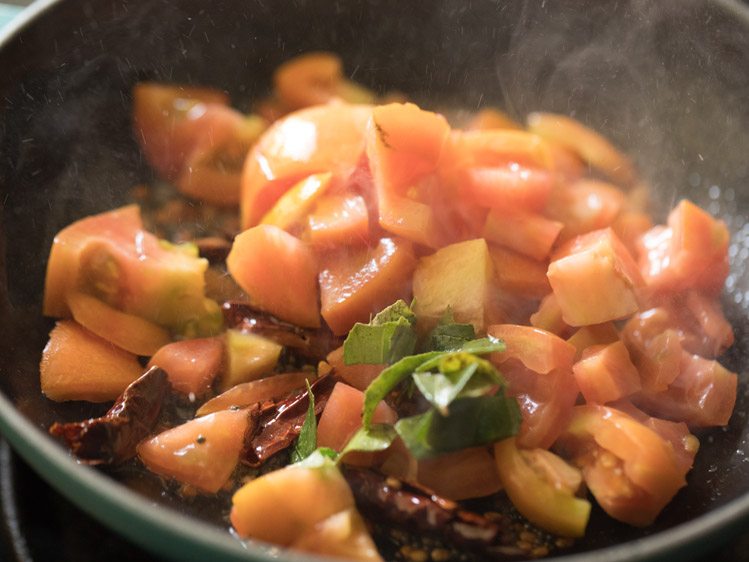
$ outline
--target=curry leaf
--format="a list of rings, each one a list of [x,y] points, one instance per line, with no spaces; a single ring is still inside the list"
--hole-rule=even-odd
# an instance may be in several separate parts
[[[429,457],[466,448],[492,443],[516,434],[519,428],[521,418],[519,409],[515,400],[501,393],[494,396],[469,397],[456,400],[451,404],[449,415],[444,416],[434,409],[413,417],[403,418],[396,423],[395,429],[413,455],[417,458]]]
[[[475,330],[472,324],[468,324],[456,323],[451,309],[448,308],[438,324],[429,334],[427,341],[427,348],[440,351],[450,351],[459,349],[468,341],[475,339]]]
[[[315,451],[317,444],[317,421],[315,413],[314,394],[311,389],[309,380],[307,380],[308,410],[303,424],[291,455],[291,463],[297,463],[303,460],[309,456]]]
[[[334,465],[339,459],[338,453],[333,449],[325,447],[321,447],[316,449],[308,456],[295,464],[298,466],[309,468],[315,468]]]
[[[375,408],[384,398],[402,382],[412,375],[415,369],[424,362],[443,354],[439,352],[428,352],[422,354],[407,356],[382,371],[369,385],[365,391],[363,418],[363,427],[367,428],[371,427],[371,423]]]
[[[376,315],[369,324],[356,323],[350,331],[344,343],[344,363],[349,364],[391,364],[413,353],[416,345],[417,337],[413,326],[416,320],[414,314],[404,301],[399,300]]]
[[[386,424],[374,424],[368,428],[362,427],[353,435],[339,455],[343,457],[346,453],[354,451],[369,452],[375,452],[387,449],[392,443],[397,436],[397,434],[393,426]]]

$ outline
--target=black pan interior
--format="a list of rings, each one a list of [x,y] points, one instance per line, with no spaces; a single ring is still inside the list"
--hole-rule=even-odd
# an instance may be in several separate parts
[[[737,343],[724,360],[742,377],[737,409],[729,427],[701,435],[702,451],[684,489],[651,528],[639,531],[594,515],[582,551],[648,536],[694,518],[745,494],[749,486],[749,447],[747,437],[749,273],[744,265],[749,254],[749,156],[749,17],[746,10],[732,2],[616,0],[564,1],[416,0],[322,1],[300,0],[224,0],[217,2],[182,0],[80,1],[58,2],[0,49],[0,200],[3,206],[1,234],[3,295],[0,305],[0,385],[24,414],[43,430],[53,418],[85,416],[80,405],[50,405],[38,391],[38,358],[52,323],[40,316],[45,257],[55,232],[72,220],[124,203],[130,187],[153,177],[141,157],[130,130],[131,86],[144,79],[215,86],[229,91],[237,107],[248,107],[251,100],[267,91],[272,70],[283,60],[307,50],[331,50],[343,55],[347,74],[379,91],[400,90],[429,105],[474,108],[495,103],[521,119],[527,112],[540,109],[570,114],[601,130],[632,154],[654,190],[655,210],[661,215],[684,195],[726,220],[735,236],[731,249],[733,265],[725,300],[737,331]]]

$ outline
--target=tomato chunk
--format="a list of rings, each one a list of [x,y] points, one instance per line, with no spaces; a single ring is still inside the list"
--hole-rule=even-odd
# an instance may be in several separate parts
[[[237,464],[244,441],[244,436],[252,419],[247,410],[227,410],[194,419],[164,432],[140,444],[137,449],[139,457],[150,471],[179,481],[192,486],[204,492],[213,494],[219,491],[228,481]]]
[[[247,293],[253,305],[291,323],[305,327],[319,327],[320,323],[318,307],[317,264],[313,252],[299,239],[274,226],[268,225],[259,225],[243,232],[235,238],[231,251],[226,261],[229,273]]]
[[[621,340],[607,345],[589,347],[583,352],[582,357],[572,368],[579,388],[586,402],[602,404],[615,401],[628,396],[640,390],[641,386],[639,374],[636,368],[632,363],[626,348]]]
[[[432,490],[439,496],[455,501],[488,496],[497,492],[503,487],[496,469],[494,455],[484,447],[474,447],[445,454],[435,457],[418,460],[416,469],[417,473],[416,479],[418,483]]]
[[[503,292],[509,293],[513,296],[519,296],[531,299],[537,299],[542,298],[551,293],[551,288],[546,273],[548,266],[548,262],[535,260],[512,250],[492,245],[489,249],[494,267],[496,283]]]
[[[86,400],[92,402],[104,402],[116,399],[143,371],[136,356],[117,347],[70,320],[58,321],[50,334],[50,338],[42,353],[40,368],[41,389],[47,398],[57,401],[78,400]]]
[[[163,176],[169,179],[175,179],[184,166],[184,162],[191,152],[198,137],[195,120],[189,117],[202,114],[207,104],[227,105],[229,101],[228,94],[215,89],[184,86],[174,86],[145,82],[137,84],[133,90],[133,109],[135,136],[140,143],[148,162]]]
[[[362,425],[362,413],[364,402],[364,396],[363,392],[344,383],[338,382],[333,388],[332,392],[319,419],[317,436],[318,446],[331,448],[338,451],[342,450],[352,436]],[[394,424],[397,420],[397,415],[386,403],[382,402],[376,407],[373,419],[373,423],[383,423]]]
[[[371,107],[340,104],[330,104],[305,109],[292,113],[275,123],[266,131],[248,154],[242,174],[240,210],[242,227],[246,229],[256,225],[286,191],[299,181],[312,174],[332,172],[334,181],[347,178],[358,165],[364,152],[365,144],[365,133],[371,113]]]
[[[575,407],[572,420],[557,444],[582,471],[587,485],[603,509],[612,517],[635,526],[649,525],[680,488],[685,485],[685,469],[678,460],[671,444],[654,431],[623,412],[609,407],[588,405]]]
[[[478,205],[504,211],[512,210],[539,211],[543,209],[554,185],[554,178],[552,174],[545,170],[523,167],[516,163],[490,168],[468,168],[463,172],[461,185],[463,193],[473,202]]]
[[[609,228],[575,238],[570,244],[558,252],[559,257],[551,262],[547,273],[549,281],[562,311],[565,322],[572,326],[581,326],[601,323],[626,317],[639,309],[638,290],[643,286],[643,281],[631,255]]]
[[[261,224],[272,225],[287,231],[300,224],[314,206],[316,201],[330,188],[332,174],[328,172],[320,174],[313,174],[296,184],[279,198],[271,210],[262,217]]]
[[[335,335],[346,334],[356,322],[368,322],[371,315],[399,299],[407,296],[411,277],[416,264],[412,246],[408,241],[396,238],[382,238],[374,249],[367,248],[354,251],[347,250],[323,257],[319,278],[322,304],[321,314]]]
[[[322,198],[318,202],[314,210],[308,217],[308,231],[310,243],[315,247],[326,248],[333,248],[337,246],[362,245],[369,243],[369,218],[367,205],[365,199],[361,195],[351,195],[333,195]]]
[[[685,422],[692,427],[707,427],[728,425],[736,400],[738,377],[714,360],[709,360],[682,351],[679,375],[671,382],[666,390],[660,391],[645,390],[633,397],[633,401],[644,410],[656,416],[679,422]]]
[[[728,273],[728,255],[729,233],[726,225],[722,221],[714,219],[707,213],[688,201],[683,200],[670,213],[668,219],[668,227],[656,226],[642,237],[639,263],[642,274],[648,286],[654,290],[667,292],[688,289],[702,290],[715,294],[720,293]]]
[[[624,205],[625,194],[614,186],[595,180],[585,179],[555,190],[549,199],[545,212],[549,217],[563,224],[564,228],[560,238],[566,240],[578,235],[612,226]]]
[[[484,333],[487,304],[493,273],[493,266],[486,242],[482,239],[476,239],[447,246],[420,260],[413,277],[414,311],[418,318],[427,325],[436,324],[450,308],[457,322],[472,323],[478,333]]]
[[[484,225],[483,234],[487,240],[501,245],[539,261],[547,259],[556,240],[564,225],[558,222],[549,220],[536,214],[513,210],[500,212],[494,211],[490,212]]]
[[[204,296],[204,274],[209,262],[177,247],[164,243],[143,228],[138,206],[133,205],[81,219],[60,231],[55,238],[49,257],[45,282],[44,315],[64,318],[71,313],[67,303],[68,294],[80,292],[96,297],[109,306],[179,332],[187,331],[191,327],[197,330],[205,322],[215,328],[221,325],[221,314],[217,304]]]
[[[590,502],[574,496],[582,481],[579,471],[552,453],[543,449],[527,451],[517,448],[514,437],[495,444],[496,465],[503,485],[511,501],[521,514],[534,524],[554,534],[569,537],[580,537],[584,535],[591,508]]]
[[[86,329],[125,350],[137,355],[146,356],[152,355],[161,347],[169,343],[171,339],[169,333],[162,328],[142,318],[119,311],[107,305],[96,298],[80,293],[73,293],[68,296],[67,301],[74,319]]]
[[[554,370],[571,370],[575,354],[575,348],[557,335],[534,327],[507,324],[489,326],[487,330],[488,334],[503,341],[506,347],[505,351],[492,354],[492,361],[500,364],[509,359],[518,359],[528,368],[540,374],[547,374]]]
[[[220,338],[201,338],[170,343],[160,348],[153,356],[149,362],[148,366],[160,366],[167,374],[172,388],[176,391],[186,395],[201,396],[209,390],[212,383],[221,370],[224,353],[224,345]]]
[[[201,416],[224,410],[247,407],[267,401],[276,401],[284,398],[294,391],[305,389],[305,381],[312,382],[315,378],[315,374],[308,372],[292,372],[290,373],[276,374],[263,378],[235,385],[217,396],[205,402],[196,412],[196,416]]]
[[[373,364],[362,364],[346,365],[343,359],[343,347],[339,347],[328,354],[326,360],[341,379],[349,385],[359,390],[364,391],[369,385],[380,373],[387,365],[383,364],[379,365]]]

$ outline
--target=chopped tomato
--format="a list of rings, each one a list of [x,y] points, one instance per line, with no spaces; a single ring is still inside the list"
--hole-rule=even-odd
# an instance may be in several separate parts
[[[578,386],[587,403],[605,404],[631,395],[641,389],[640,378],[638,371],[631,361],[626,348],[621,340],[605,345],[596,345],[588,347],[583,351],[582,357],[573,367],[573,372]]]
[[[280,65],[276,70],[273,77],[275,89],[282,103],[290,109],[297,109],[326,103],[336,98],[340,98],[352,103],[372,103],[375,97],[373,93],[358,85],[345,79],[342,73],[342,63],[339,57],[331,53],[325,52],[310,52],[293,58]]]
[[[557,442],[557,446],[582,470],[585,481],[601,507],[614,518],[636,526],[644,526],[650,524],[681,487],[685,485],[685,469],[678,460],[671,444],[654,431],[623,412],[610,407],[588,405],[574,407],[572,419],[567,429]]]
[[[369,385],[380,373],[387,365],[383,364],[379,365],[375,364],[362,364],[346,365],[343,359],[343,348],[342,346],[328,353],[326,360],[333,369],[336,375],[349,385],[359,390],[364,391]]]
[[[621,185],[628,186],[634,182],[636,177],[633,165],[629,159],[615,148],[610,142],[598,133],[571,118],[562,115],[547,113],[531,113],[527,119],[528,127],[530,131],[539,135],[548,140],[571,150],[580,156],[586,162],[604,173]]]
[[[204,273],[208,265],[207,261],[169,244],[165,244],[143,228],[139,208],[133,205],[81,219],[59,232],[55,238],[49,257],[45,282],[44,315],[66,318],[70,313],[66,298],[73,292],[81,292],[97,298],[112,307],[177,331],[183,331],[190,325],[218,317],[220,324],[220,311],[216,303],[204,297]]]
[[[369,218],[367,205],[365,199],[358,195],[353,194],[349,195],[331,195],[320,198],[313,212],[309,215],[307,230],[310,242],[313,246],[323,248],[335,248],[336,246],[363,245],[369,243]]]
[[[540,211],[544,208],[555,183],[553,175],[546,170],[524,167],[514,162],[505,166],[489,167],[471,167],[464,170],[460,179],[461,193],[471,201],[480,206],[506,211],[518,210],[531,212]]]
[[[318,523],[311,528],[302,532],[289,547],[292,549],[321,556],[366,562],[383,562],[371,537],[366,523],[356,509],[352,507],[334,514]]]
[[[146,82],[137,84],[133,91],[133,110],[135,134],[148,161],[161,175],[169,179],[175,179],[184,167],[184,163],[192,151],[199,136],[197,124],[194,117],[202,114],[209,103],[226,106],[229,101],[228,94],[215,89],[184,86],[174,86]]]
[[[220,337],[185,340],[168,344],[162,347],[153,355],[148,366],[158,366],[166,372],[173,390],[186,395],[201,396],[209,390],[212,383],[221,370],[224,353],[224,346]]]
[[[546,207],[545,212],[550,218],[563,224],[564,229],[561,235],[562,239],[566,240],[578,235],[605,228],[612,225],[622,209],[625,199],[625,195],[613,185],[590,179],[582,179],[568,186],[561,187],[553,191]]]
[[[311,249],[300,240],[275,226],[259,225],[243,232],[235,238],[231,251],[226,261],[228,271],[237,282],[247,293],[253,305],[282,319],[302,327],[319,327],[320,323],[318,306],[317,269],[316,259]]]
[[[574,329],[565,323],[562,317],[562,312],[553,293],[547,295],[542,299],[537,311],[530,316],[530,322],[531,326],[550,332],[561,337],[566,338]]]
[[[612,344],[620,340],[619,334],[614,323],[608,322],[601,324],[586,326],[579,328],[567,341],[576,348],[576,360],[580,359],[587,348],[592,346]]]
[[[265,474],[248,482],[232,496],[231,524],[241,536],[269,542],[282,546],[290,546],[303,532],[311,530],[318,524],[332,515],[354,507],[354,499],[346,481],[337,468],[331,464],[313,468],[294,465]]]
[[[431,199],[428,194],[418,192],[420,183],[436,172],[449,131],[449,126],[441,115],[422,110],[412,104],[388,104],[374,109],[367,133],[367,153],[377,195],[380,226],[387,231],[417,243],[431,247],[440,247],[443,236],[433,208],[428,204]]]
[[[682,200],[668,216],[668,227],[656,226],[645,234],[641,240],[639,264],[644,278],[649,288],[664,292],[691,289],[703,290],[713,294],[720,293],[728,273],[728,252],[729,234],[726,226],[722,221],[714,219],[707,213],[688,201]]]
[[[176,179],[176,185],[182,194],[218,206],[236,206],[239,202],[242,165],[249,150],[267,127],[266,121],[255,115],[246,116],[231,108],[215,104],[208,104],[199,112],[192,110],[189,115],[195,138]]]
[[[496,246],[490,246],[489,249],[494,268],[496,282],[500,289],[515,296],[519,296],[532,299],[538,299],[550,294],[551,290],[546,274],[548,266],[547,262],[535,260],[511,250]]]
[[[492,130],[456,131],[450,136],[448,157],[442,164],[445,169],[442,173],[449,173],[449,169],[457,171],[472,168],[491,168],[507,166],[514,163],[527,168],[541,170],[547,170],[551,168],[552,162],[547,143],[539,136],[525,131],[505,129],[494,129]]]
[[[644,284],[632,256],[609,228],[579,236],[559,250],[552,260],[547,273],[549,281],[562,311],[565,322],[572,326],[582,326],[601,323],[626,317],[639,309],[638,291]]]
[[[296,184],[280,197],[273,207],[263,217],[260,224],[272,225],[290,232],[294,227],[299,227],[304,219],[312,209],[317,201],[330,187],[332,174],[328,172],[324,173],[311,175]]]
[[[639,242],[643,235],[653,227],[653,223],[651,217],[647,214],[643,212],[629,210],[625,210],[618,215],[611,225],[611,228],[634,257],[638,256],[639,250]]]
[[[522,362],[528,369],[541,374],[547,374],[555,370],[571,370],[576,351],[574,347],[555,334],[534,327],[508,324],[488,326],[487,334],[505,342],[506,351],[492,354],[492,361],[500,365],[508,359],[516,359]]]
[[[413,276],[414,312],[425,327],[434,326],[450,310],[457,322],[472,323],[477,333],[484,333],[487,308],[493,272],[493,266],[486,241],[482,239],[476,239],[445,246],[433,254],[420,259]]]
[[[567,425],[579,392],[571,370],[555,370],[545,374],[539,374],[529,369],[516,359],[507,359],[498,366],[509,385],[508,393],[516,398],[523,418],[517,440],[519,445],[525,448],[548,448],[553,444]]]
[[[667,389],[662,391],[644,390],[633,397],[633,401],[647,413],[678,422],[684,422],[693,427],[727,426],[736,401],[738,378],[736,374],[729,371],[716,361],[682,352],[678,376],[669,384]]]
[[[567,537],[580,537],[584,535],[591,508],[590,502],[575,495],[582,482],[580,472],[552,453],[543,449],[524,450],[517,448],[514,437],[499,442],[495,445],[496,465],[503,485],[510,499],[519,512],[532,523],[554,534]]]
[[[169,343],[171,339],[168,331],[142,318],[116,310],[98,299],[78,292],[69,294],[67,301],[74,319],[86,329],[125,350],[140,356],[151,356],[160,348]]]
[[[143,371],[136,356],[117,347],[111,343],[92,333],[71,320],[58,321],[50,334],[50,338],[42,353],[40,368],[41,389],[47,398],[57,401],[78,400],[86,400],[92,402],[106,402],[116,399]]]
[[[243,228],[248,228],[257,224],[283,194],[296,183],[311,174],[331,172],[334,179],[348,177],[357,166],[362,156],[365,145],[365,133],[372,111],[370,107],[339,104],[312,107],[292,113],[272,125],[255,145],[247,157],[242,174],[241,197],[241,223]]]
[[[335,335],[345,334],[357,322],[368,322],[371,315],[400,298],[406,297],[409,291],[409,284],[416,262],[411,244],[405,240],[394,238],[382,238],[376,247],[357,250],[345,249],[341,252],[323,257],[319,278],[321,297],[321,314]]]
[[[328,447],[338,451],[342,450],[356,431],[362,427],[362,414],[364,403],[364,396],[363,392],[344,383],[338,382],[333,388],[332,392],[319,419],[317,434],[317,444],[321,447]],[[373,423],[381,423],[394,424],[399,417],[386,403],[382,402],[376,407],[373,419]],[[344,461],[350,464],[363,465],[370,464],[372,456],[363,453],[353,452],[346,455]]]
[[[442,497],[455,501],[488,496],[498,492],[502,487],[499,476],[496,470],[494,455],[484,447],[475,447],[460,450],[435,457],[418,460],[416,481]]]
[[[253,419],[247,410],[227,410],[197,418],[175,427],[141,443],[137,449],[139,457],[150,471],[168,477],[173,478],[207,493],[216,493],[227,483],[238,462],[244,442],[244,435]]]
[[[496,243],[539,261],[547,259],[556,240],[564,225],[558,222],[548,220],[539,215],[515,210],[500,211],[492,210],[488,216],[483,231],[483,235],[488,241]]]

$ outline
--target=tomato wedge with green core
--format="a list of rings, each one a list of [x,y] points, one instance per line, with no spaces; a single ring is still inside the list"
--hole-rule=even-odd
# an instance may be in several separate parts
[[[517,448],[514,437],[498,442],[494,447],[496,465],[503,486],[508,496],[518,511],[532,523],[549,532],[566,537],[580,537],[584,535],[591,509],[591,503],[575,495],[582,481],[579,471],[552,453],[543,449],[527,451]]]

